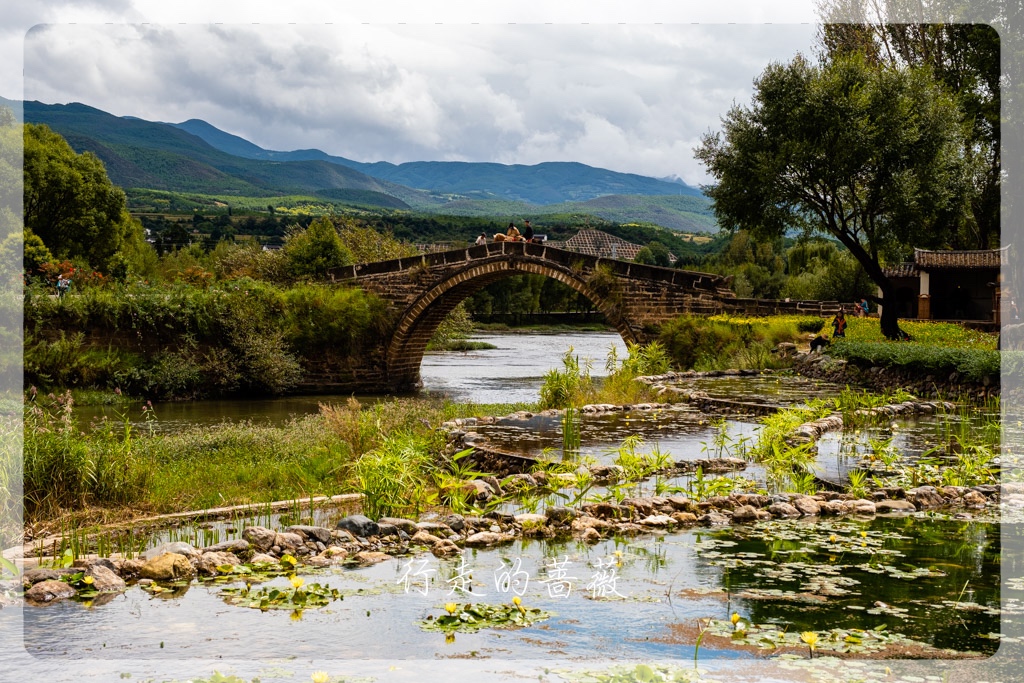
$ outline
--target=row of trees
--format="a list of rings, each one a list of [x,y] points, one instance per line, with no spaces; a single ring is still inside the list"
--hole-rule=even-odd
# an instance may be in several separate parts
[[[751,105],[732,107],[722,120],[722,131],[705,134],[695,153],[717,182],[704,190],[714,200],[716,217],[724,228],[747,231],[758,241],[772,241],[795,229],[806,235],[825,234],[839,241],[881,291],[880,304],[895,299],[895,289],[882,268],[910,257],[913,248],[988,248],[998,243],[1000,163],[999,102],[999,39],[995,30],[985,26],[879,24],[827,24],[822,31],[818,64],[800,55],[787,64],[770,64],[757,80]],[[821,5],[824,18],[859,10],[864,14],[868,5],[857,0],[837,0]],[[891,339],[900,336],[895,306],[883,307],[882,332]]]

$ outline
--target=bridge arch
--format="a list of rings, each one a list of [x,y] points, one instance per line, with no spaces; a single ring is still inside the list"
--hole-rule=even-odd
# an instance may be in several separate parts
[[[558,280],[581,294],[592,302],[627,342],[638,342],[637,335],[623,314],[621,306],[616,304],[607,293],[601,293],[578,273],[563,265],[541,258],[500,256],[482,261],[475,261],[435,283],[419,296],[403,313],[397,323],[386,353],[386,365],[389,386],[397,390],[411,389],[419,384],[422,360],[428,343],[445,317],[462,301],[489,284],[515,275],[538,274]]]

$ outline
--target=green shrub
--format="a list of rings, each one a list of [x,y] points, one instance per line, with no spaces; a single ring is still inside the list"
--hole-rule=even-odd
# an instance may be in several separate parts
[[[401,433],[385,438],[381,446],[361,456],[355,464],[354,470],[357,490],[364,495],[363,512],[372,519],[405,514],[418,514],[429,501],[428,491],[430,455],[423,442],[408,434]]]
[[[801,319],[797,323],[797,329],[801,332],[818,334],[825,325],[825,320],[821,318],[813,317]]]
[[[829,353],[857,364],[903,369],[925,374],[935,374],[943,378],[955,371],[973,381],[981,381],[985,376],[998,377],[1000,372],[1000,355],[998,351],[973,348],[955,348],[915,342],[888,341],[884,342],[868,342],[851,339],[838,339],[830,347]]]

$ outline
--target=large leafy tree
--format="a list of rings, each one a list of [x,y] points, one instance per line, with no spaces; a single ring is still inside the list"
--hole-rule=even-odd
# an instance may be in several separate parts
[[[71,259],[82,258],[95,268],[106,269],[112,256],[117,252],[133,224],[126,210],[126,200],[123,191],[111,183],[101,161],[91,153],[76,154],[64,138],[44,125],[25,124],[24,132],[24,226],[39,236],[55,257]]]
[[[999,245],[1000,187],[1002,177],[1000,109],[1001,105],[1000,37],[995,28],[984,24],[958,22],[937,2],[925,2],[930,12],[948,16],[948,23],[919,23],[920,7],[901,8],[899,4],[887,3],[885,15],[878,14],[879,6],[871,0],[820,0],[818,10],[824,22],[818,41],[823,59],[830,60],[840,56],[861,53],[871,63],[881,67],[928,66],[939,82],[954,96],[968,123],[969,148],[980,160],[973,179],[970,220],[964,223],[962,232],[954,237],[954,247],[969,249],[987,249]]]
[[[907,257],[912,247],[941,247],[963,226],[970,196],[972,165],[966,151],[961,113],[951,97],[937,84],[927,68],[876,68],[859,55],[838,58],[823,66],[816,66],[799,56],[788,64],[771,64],[757,80],[751,106],[735,106],[724,116],[722,132],[707,133],[695,153],[718,183],[705,189],[712,199],[719,222],[725,227],[746,229],[759,238],[776,237],[792,229],[833,236],[846,247],[881,291],[882,332],[891,339],[900,335],[895,307],[891,305],[896,289],[883,272],[883,263]]]

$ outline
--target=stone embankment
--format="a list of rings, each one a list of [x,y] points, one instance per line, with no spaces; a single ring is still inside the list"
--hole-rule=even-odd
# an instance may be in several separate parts
[[[866,409],[858,409],[854,414],[870,418],[887,418],[916,415],[929,415],[938,412],[953,412],[956,408],[956,404],[948,401],[912,401],[908,400],[900,403],[889,404]],[[789,445],[797,445],[815,442],[819,438],[827,432],[843,430],[843,417],[838,412],[812,421],[806,422],[796,427],[786,440]]]
[[[709,527],[790,518],[851,515],[858,516],[957,508],[956,518],[970,519],[972,512],[999,505],[1000,487],[994,486],[891,488],[875,491],[870,499],[858,499],[847,493],[826,493],[817,495],[736,493],[698,501],[682,496],[655,496],[589,503],[578,508],[552,507],[539,514],[508,514],[494,511],[481,516],[428,513],[417,520],[385,517],[374,521],[360,514],[343,517],[334,528],[295,525],[278,531],[260,526],[245,527],[241,538],[199,549],[181,541],[154,548],[137,558],[81,558],[68,568],[37,568],[26,571],[20,578],[0,583],[0,595],[11,596],[22,588],[27,605],[42,605],[76,596],[78,590],[66,580],[80,572],[88,578],[94,604],[103,604],[132,585],[185,585],[197,578],[216,576],[223,566],[280,567],[284,555],[295,557],[300,570],[340,565],[367,566],[412,553],[429,552],[439,557],[457,556],[466,548],[498,546],[522,538],[574,538],[589,543],[620,535],[656,534],[700,525]],[[1008,505],[1024,508],[1024,484],[1003,485]]]
[[[865,367],[821,353],[797,353],[793,358],[793,371],[807,377],[829,381],[842,385],[858,386],[880,392],[903,389],[917,396],[931,398],[943,398],[948,397],[981,402],[1000,395],[999,377],[986,377],[980,382],[971,381],[957,371],[949,374],[924,374],[915,371],[878,366]]]
[[[770,374],[772,370],[731,370],[700,372],[690,371],[638,377],[635,381],[647,384],[661,397],[671,398],[673,402],[659,403],[643,403],[624,405],[602,404],[583,405],[578,411],[590,415],[636,411],[688,411],[695,407],[705,413],[726,414],[767,415],[779,410],[780,406],[712,397],[704,392],[673,386],[671,382],[707,377],[740,376],[755,376],[761,374]],[[525,422],[537,417],[558,417],[564,415],[564,409],[549,409],[537,413],[521,411],[504,416],[460,418],[443,423],[440,428],[447,432],[446,457],[467,448],[473,449],[473,462],[480,469],[501,476],[517,473],[527,473],[535,470],[540,461],[532,457],[501,450],[490,445],[487,438],[475,430],[477,426],[513,422]],[[700,465],[706,473],[716,466],[705,461],[678,461],[672,470],[678,473],[692,472]]]

